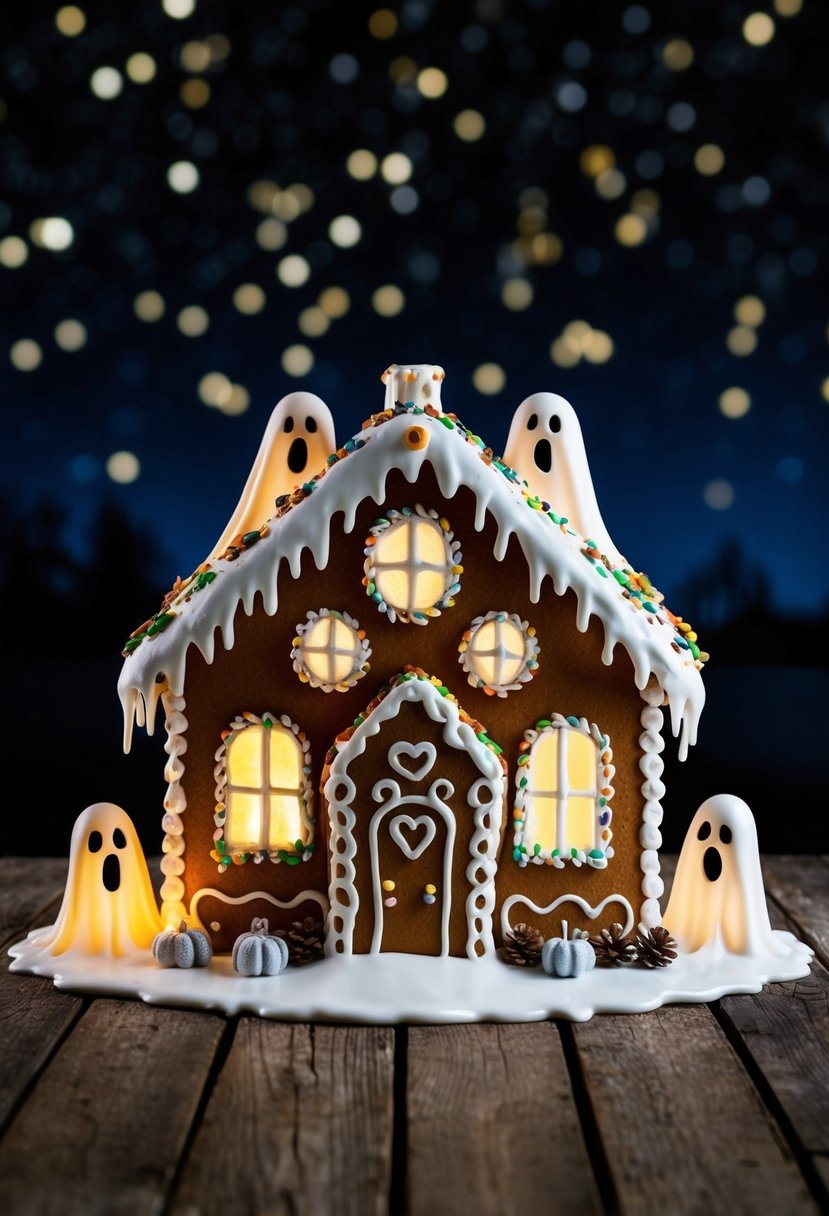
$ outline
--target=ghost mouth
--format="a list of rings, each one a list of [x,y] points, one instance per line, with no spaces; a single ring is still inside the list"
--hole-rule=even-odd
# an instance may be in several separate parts
[[[295,474],[299,474],[303,472],[306,466],[308,459],[308,451],[307,444],[304,438],[298,437],[292,441],[289,449],[287,461],[290,471]]]
[[[550,441],[545,438],[537,441],[534,450],[534,460],[537,467],[542,473],[550,473],[552,466],[552,449]]]
[[[102,869],[102,878],[103,884],[106,890],[112,893],[118,892],[120,885],[120,862],[117,854],[108,854],[104,861]]]
[[[722,872],[722,859],[719,850],[712,846],[706,849],[703,858],[703,868],[706,878],[711,882],[716,882],[719,878]]]

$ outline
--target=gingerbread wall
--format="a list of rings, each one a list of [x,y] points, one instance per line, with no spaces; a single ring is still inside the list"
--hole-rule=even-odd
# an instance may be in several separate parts
[[[509,766],[507,810],[497,884],[496,941],[500,903],[519,889],[541,906],[569,891],[594,906],[613,893],[625,894],[637,916],[640,899],[641,774],[638,768],[641,702],[628,655],[618,648],[611,668],[601,664],[603,629],[596,618],[585,635],[575,629],[576,603],[572,592],[558,597],[547,579],[538,604],[529,603],[526,561],[514,539],[502,563],[492,557],[497,528],[489,516],[481,535],[474,531],[475,499],[465,487],[449,502],[443,498],[427,463],[417,483],[410,486],[396,470],[389,475],[383,503],[363,502],[353,532],[344,536],[341,517],[333,517],[329,568],[318,572],[306,550],[298,580],[281,567],[277,615],[267,618],[258,599],[252,618],[237,610],[235,646],[227,652],[217,640],[215,662],[208,666],[194,646],[188,655],[185,694],[188,725],[183,784],[185,795],[185,902],[199,889],[212,886],[233,897],[264,889],[285,901],[307,888],[327,890],[327,834],[320,794],[315,800],[317,850],[309,861],[292,867],[267,861],[229,867],[220,875],[212,858],[215,754],[222,731],[236,714],[248,711],[289,715],[308,736],[317,789],[326,753],[339,732],[351,724],[381,686],[410,662],[441,678],[469,714],[483,723],[490,737],[502,747]],[[615,768],[612,829],[615,854],[605,870],[530,865],[522,869],[512,858],[512,798],[516,761],[525,730],[552,712],[586,717],[610,737]],[[390,622],[368,598],[362,585],[365,537],[384,507],[405,507],[417,502],[446,516],[462,548],[464,573],[455,606],[424,626]],[[491,697],[469,685],[458,661],[458,641],[473,618],[494,609],[513,612],[536,627],[540,651],[535,679],[504,698]],[[367,632],[372,648],[370,672],[346,693],[326,693],[298,681],[290,657],[297,624],[305,620],[306,610],[325,607],[348,611]],[[223,927],[214,935],[218,949],[229,948],[234,934],[250,923],[251,915],[268,915],[273,926],[319,910],[311,903],[282,914],[260,901],[230,907],[203,899],[199,909],[205,924],[215,919]],[[557,931],[563,915],[576,927],[591,923],[569,904],[544,928]],[[313,496],[297,509],[315,511]],[[621,919],[618,909],[608,908],[608,919]]]

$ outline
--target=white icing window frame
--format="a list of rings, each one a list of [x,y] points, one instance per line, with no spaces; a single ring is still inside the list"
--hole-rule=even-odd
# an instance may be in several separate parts
[[[236,717],[222,733],[222,742],[215,754],[216,765],[214,771],[216,781],[213,844],[211,856],[217,863],[220,875],[232,864],[260,863],[264,860],[292,865],[309,860],[315,850],[313,804],[314,792],[312,780],[310,742],[304,733],[287,715],[277,715],[266,711],[260,716],[247,711]],[[227,813],[227,795],[228,791],[227,768],[228,747],[235,735],[252,726],[271,728],[283,728],[293,734],[302,752],[301,787],[298,797],[301,821],[306,840],[297,840],[290,849],[270,850],[266,848],[246,851],[234,850],[226,845],[224,836]]]
[[[439,616],[447,608],[455,606],[455,596],[462,588],[458,577],[462,572],[462,553],[447,520],[432,509],[427,509],[417,502],[413,507],[405,507],[399,510],[390,508],[377,520],[365,542],[364,582],[367,594],[376,604],[379,611],[385,613],[391,622],[411,623],[425,626],[430,619]],[[379,567],[375,563],[375,550],[378,538],[392,528],[401,526],[411,519],[425,521],[437,526],[441,531],[446,552],[446,585],[443,594],[432,606],[421,611],[400,609],[387,604],[378,590],[376,582]],[[410,557],[406,566],[412,561]]]
[[[531,680],[538,666],[537,658],[540,648],[537,641],[535,629],[517,615],[501,610],[494,610],[475,618],[465,632],[459,647],[459,662],[467,676],[467,681],[472,687],[483,691],[487,694],[505,698],[509,692],[521,690],[522,685]],[[498,625],[508,621],[522,634],[524,641],[524,666],[510,683],[488,683],[472,666],[473,654],[470,650],[470,644],[481,627],[491,621],[496,621],[496,633],[499,637],[499,646],[501,645]],[[483,652],[486,657],[502,657],[498,652]]]
[[[354,687],[370,669],[369,659],[372,652],[365,631],[361,629],[357,620],[344,611],[325,608],[318,611],[308,610],[305,621],[297,626],[291,654],[293,668],[303,683],[327,693],[334,691],[345,692]],[[333,682],[322,680],[310,670],[305,659],[306,650],[305,637],[317,622],[324,619],[341,622],[353,631],[357,641],[352,650],[347,652],[334,648],[334,654],[349,653],[355,663],[352,671],[343,681]],[[329,646],[313,648],[315,653],[331,653],[330,640],[333,627],[329,632]]]
[[[514,825],[513,858],[520,866],[548,864],[562,870],[568,861],[578,868],[585,864],[594,869],[605,869],[613,855],[611,822],[613,813],[610,803],[615,791],[612,785],[615,769],[612,763],[613,753],[608,736],[586,719],[556,713],[536,723],[535,729],[526,730],[516,770],[516,794],[514,806]],[[542,736],[561,730],[575,731],[590,739],[597,751],[596,805],[595,809],[596,829],[594,849],[587,851],[573,847],[542,849],[537,842],[529,853],[524,843],[525,825],[532,791],[532,754],[534,745]],[[565,824],[568,797],[577,795],[580,791],[556,790],[559,817],[564,803]]]

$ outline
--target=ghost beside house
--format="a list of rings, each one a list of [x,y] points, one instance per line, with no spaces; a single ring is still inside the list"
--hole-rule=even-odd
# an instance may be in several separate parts
[[[763,882],[754,817],[748,805],[737,797],[724,794],[707,799],[700,807],[691,823],[682,848],[664,922],[685,952],[702,952],[715,956],[727,954],[753,957],[810,956],[811,951],[787,932],[773,930],[770,923]]]
[[[76,820],[71,838],[69,870],[62,904],[55,925],[31,935],[31,944],[45,955],[95,955],[116,958],[142,954],[150,948],[153,938],[163,927],[153,892],[145,858],[132,821],[121,808],[108,802],[90,805]]]

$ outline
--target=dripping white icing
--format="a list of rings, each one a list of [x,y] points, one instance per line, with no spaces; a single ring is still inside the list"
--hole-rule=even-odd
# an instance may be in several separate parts
[[[277,612],[279,575],[283,568],[297,578],[305,548],[319,570],[326,569],[330,555],[330,520],[341,511],[345,532],[353,531],[359,505],[367,499],[383,505],[387,475],[397,469],[413,484],[428,462],[444,498],[450,499],[465,485],[477,497],[476,529],[482,528],[488,511],[498,525],[494,556],[500,561],[514,536],[527,562],[530,600],[539,602],[545,578],[550,578],[558,595],[571,588],[578,600],[577,626],[583,633],[594,615],[602,621],[606,637],[601,660],[609,666],[616,646],[621,644],[633,662],[636,686],[642,690],[652,675],[668,695],[673,733],[680,736],[679,754],[683,759],[695,738],[704,700],[702,679],[688,651],[673,650],[675,630],[661,608],[652,613],[635,608],[612,577],[602,577],[582,552],[584,540],[551,520],[545,512],[529,508],[519,486],[482,460],[480,448],[427,414],[416,415],[418,424],[427,430],[431,441],[420,451],[407,447],[403,436],[412,427],[410,412],[361,433],[362,447],[331,467],[310,496],[271,524],[271,533],[233,562],[215,561],[216,580],[178,607],[178,616],[164,632],[144,642],[126,659],[118,685],[127,723],[124,737],[128,747],[133,719],[151,730],[158,693],[156,674],[163,671],[173,693],[183,694],[187,650],[192,643],[210,664],[214,656],[216,630],[227,650],[234,645],[234,617],[239,604],[250,615],[258,592],[268,616]]]
[[[659,849],[663,840],[659,830],[663,816],[661,800],[665,793],[665,787],[661,779],[664,765],[661,755],[665,745],[661,735],[663,690],[651,684],[641,695],[647,703],[641,713],[640,721],[643,728],[639,741],[642,752],[638,766],[644,778],[640,791],[644,800],[642,812],[640,867],[643,875],[641,885],[643,901],[640,907],[640,922],[647,929],[659,924],[661,919],[660,898],[664,892],[664,883],[660,875]]]

